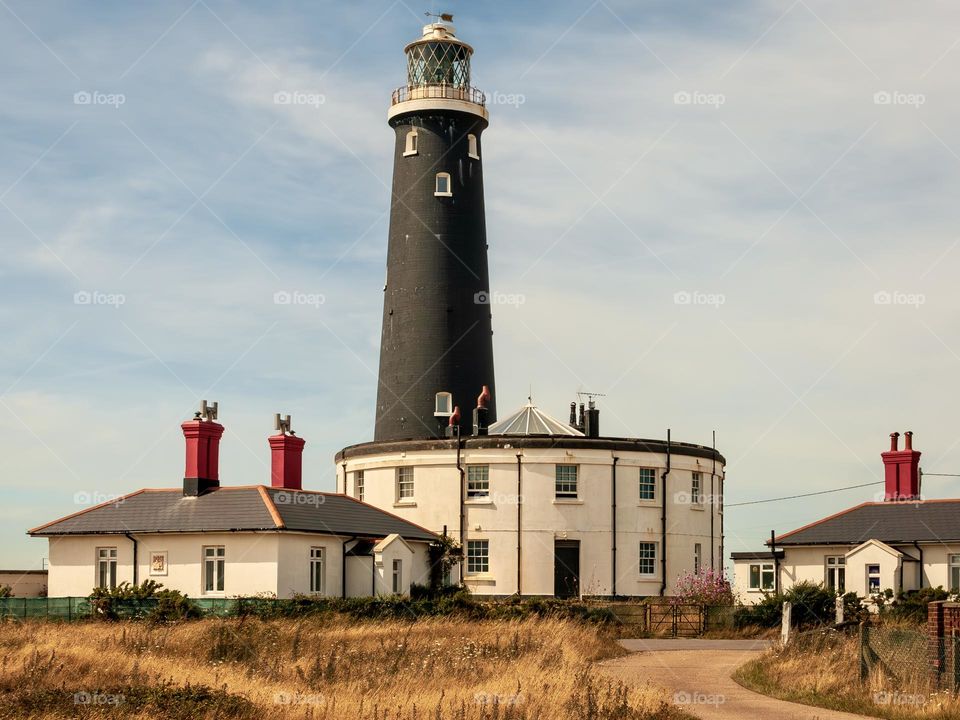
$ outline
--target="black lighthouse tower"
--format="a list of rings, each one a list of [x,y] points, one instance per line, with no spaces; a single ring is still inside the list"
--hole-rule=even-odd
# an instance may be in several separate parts
[[[463,434],[469,434],[470,412],[484,384],[494,396],[488,403],[490,423],[496,419],[491,314],[483,192],[481,134],[489,122],[483,93],[471,86],[470,62],[473,49],[456,37],[448,15],[438,21],[424,26],[422,37],[406,46],[407,83],[394,92],[387,119],[396,136],[375,432],[375,441],[440,437],[445,422],[437,417],[435,399],[438,393],[451,393],[453,403],[461,408]]]

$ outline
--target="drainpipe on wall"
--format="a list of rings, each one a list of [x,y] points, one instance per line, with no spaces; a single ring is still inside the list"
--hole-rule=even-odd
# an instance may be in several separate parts
[[[714,430],[712,434],[712,445],[713,453],[712,458],[711,481],[711,495],[709,505],[710,514],[711,546],[710,554],[711,558],[711,569],[715,571],[715,540],[714,533],[715,523],[716,501],[715,487],[716,477],[716,431]]]
[[[612,473],[611,482],[612,504],[611,510],[612,514],[612,530],[611,534],[612,556],[612,582],[611,589],[613,598],[616,599],[617,593],[616,583],[617,577],[617,496],[616,492],[617,488],[617,465],[619,457],[614,455],[612,458]]]
[[[914,546],[918,551],[919,556],[918,569],[918,589],[922,589],[924,586],[923,553],[923,550],[917,541],[912,542]]]
[[[343,476],[343,486],[342,492],[345,496],[348,492],[347,487],[347,464],[345,460],[342,464]]]
[[[132,569],[133,585],[138,585],[138,541],[129,533],[125,533],[125,537],[131,541],[133,546],[133,562]]]
[[[516,456],[517,460],[517,594],[518,598],[522,597],[522,587],[521,583],[522,579],[522,487],[521,483],[522,475],[522,453],[518,452]]]
[[[724,525],[723,502],[725,478],[725,469],[719,478],[719,494],[721,499],[720,510],[720,558],[721,568],[726,576],[724,564]]]
[[[461,461],[461,449],[462,445],[460,427],[458,423],[455,427],[457,447],[456,464],[459,477],[459,527],[460,541],[463,557],[459,565],[459,582],[462,587],[464,584],[464,570],[466,559],[465,518],[465,482],[464,471]]]
[[[346,570],[347,544],[356,540],[356,536],[349,539],[342,544],[341,573],[341,597],[346,599],[346,587],[347,579]]]
[[[667,435],[666,469],[662,475],[661,520],[661,569],[662,579],[660,592],[660,596],[665,596],[667,583],[667,479],[671,469],[671,432],[668,428]]]
[[[771,529],[771,536],[770,541],[771,551],[773,558],[775,581],[774,591],[776,595],[780,591],[779,561],[776,554],[775,535],[775,531]]]

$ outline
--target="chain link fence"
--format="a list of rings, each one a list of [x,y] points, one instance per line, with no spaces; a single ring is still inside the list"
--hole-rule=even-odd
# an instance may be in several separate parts
[[[897,625],[862,623],[860,627],[860,679],[865,682],[873,676],[879,676],[903,689],[925,691],[930,688],[933,680],[929,653],[930,643],[928,634],[923,627]]]

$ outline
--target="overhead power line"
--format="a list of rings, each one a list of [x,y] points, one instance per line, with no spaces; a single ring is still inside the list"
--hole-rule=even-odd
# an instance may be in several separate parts
[[[789,496],[750,501],[730,504],[725,504],[725,508],[773,502],[795,499],[837,492],[876,485],[884,484],[884,480],[872,482],[820,491]]]

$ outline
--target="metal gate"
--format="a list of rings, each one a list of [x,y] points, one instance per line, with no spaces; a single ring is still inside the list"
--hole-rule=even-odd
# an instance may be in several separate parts
[[[667,635],[671,637],[696,637],[703,633],[705,617],[703,607],[699,605],[690,604],[652,603],[649,607],[649,631],[655,635]]]

